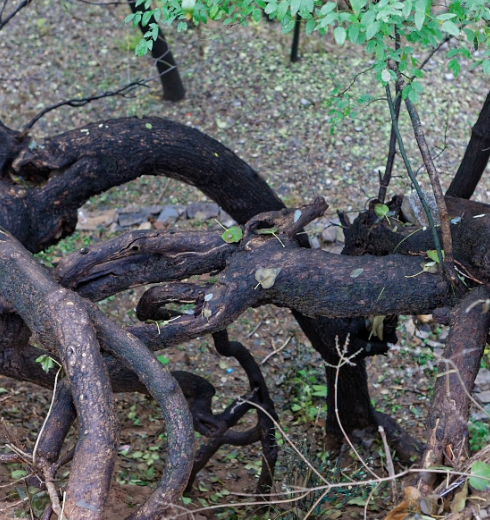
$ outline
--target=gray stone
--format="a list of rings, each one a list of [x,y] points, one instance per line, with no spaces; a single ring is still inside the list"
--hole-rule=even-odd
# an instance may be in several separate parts
[[[479,422],[488,423],[489,419],[488,414],[482,411],[478,411],[474,413],[471,416],[470,422],[475,423],[475,422]]]
[[[202,202],[196,202],[190,204],[187,208],[187,218],[192,219],[205,220],[218,217],[220,209],[218,205],[214,203]]]
[[[475,381],[475,385],[482,391],[485,391],[490,390],[490,370],[485,368],[481,368],[477,376]]]
[[[427,216],[420,200],[416,192],[413,192],[405,195],[402,203],[401,210],[406,220],[414,225],[429,226]],[[424,192],[424,197],[431,211],[435,224],[436,225],[440,225],[440,218],[435,198],[432,192]]]
[[[144,222],[138,226],[138,230],[148,230],[152,229],[152,225],[151,222],[147,221],[145,222]]]
[[[78,220],[76,228],[77,230],[92,231],[97,229],[101,227],[108,227],[116,221],[117,217],[117,212],[115,209],[111,210],[96,211],[90,212],[80,209],[78,212]]]
[[[161,222],[165,222],[171,220],[176,220],[183,214],[185,210],[185,206],[181,205],[168,205],[163,207],[163,208],[157,219],[157,220]]]
[[[182,216],[186,209],[184,205],[165,205],[153,225],[158,229],[163,229],[174,223]]]
[[[229,215],[222,209],[220,207],[220,210],[218,218],[219,222],[225,227],[227,228],[238,225],[237,224],[237,222]]]
[[[333,243],[336,241],[337,233],[337,227],[332,225],[331,225],[323,229],[323,230],[321,234],[322,241],[326,243]]]
[[[309,237],[309,239],[310,247],[313,249],[320,249],[321,245],[319,239],[315,236],[311,236],[313,237]]]
[[[146,213],[149,215],[157,215],[161,213],[163,211],[164,207],[161,205],[153,205],[151,206],[145,206],[141,208],[141,211]]]
[[[118,220],[120,225],[123,227],[127,227],[137,225],[139,225],[148,220],[149,215],[145,212],[140,211],[136,213],[121,213]]]
[[[345,242],[345,238],[344,233],[342,227],[338,226],[336,228],[335,226],[336,232],[336,242],[344,244],[343,243]]]
[[[483,404],[489,404],[490,402],[490,390],[486,390],[488,391],[478,392],[480,393],[475,393],[475,397]]]
[[[133,213],[137,213],[140,212],[140,206],[139,206],[136,204],[131,204],[121,209],[118,210],[119,214]]]

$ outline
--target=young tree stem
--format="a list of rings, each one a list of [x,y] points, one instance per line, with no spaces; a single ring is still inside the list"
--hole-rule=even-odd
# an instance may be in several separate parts
[[[444,270],[444,265],[442,256],[440,240],[436,229],[433,217],[422,190],[416,178],[405,150],[403,140],[400,133],[397,119],[389,85],[387,84],[385,88],[392,121],[392,127],[396,135],[399,149],[409,176],[420,200],[426,214],[433,237],[435,247],[438,252],[439,263]]]
[[[407,97],[405,104],[411,120],[414,133],[425,166],[428,173],[440,216],[443,247],[445,252],[444,265],[446,273],[452,283],[459,283],[454,266],[452,239],[450,227],[450,222],[446,204],[436,169],[423,131],[418,113],[412,102]],[[403,89],[403,85],[399,84],[401,92]]]

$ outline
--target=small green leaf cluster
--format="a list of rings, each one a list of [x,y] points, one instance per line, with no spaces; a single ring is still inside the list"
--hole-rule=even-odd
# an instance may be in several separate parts
[[[161,9],[157,8],[151,10],[151,0],[136,0],[136,7],[144,6],[144,11],[139,12],[128,15],[125,20],[125,24],[131,22],[134,26],[140,24],[144,27],[148,27],[148,30],[144,33],[144,37],[140,41],[136,47],[135,52],[138,56],[143,56],[152,50],[154,41],[157,39],[159,31],[158,22],[161,16]]]

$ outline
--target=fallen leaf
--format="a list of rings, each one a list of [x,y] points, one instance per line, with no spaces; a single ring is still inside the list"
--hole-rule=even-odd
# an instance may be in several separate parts
[[[259,268],[255,273],[255,279],[257,280],[258,284],[262,286],[262,288],[267,289],[273,286],[276,278],[282,269],[283,268],[271,268],[267,269]]]

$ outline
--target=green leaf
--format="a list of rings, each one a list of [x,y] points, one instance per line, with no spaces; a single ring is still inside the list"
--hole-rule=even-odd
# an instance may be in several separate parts
[[[456,78],[458,76],[461,70],[461,66],[457,58],[454,58],[449,62],[448,67],[450,69]]]
[[[289,32],[294,29],[296,21],[295,18],[293,18],[285,16],[283,20],[282,21],[282,33],[286,33]]]
[[[419,93],[423,93],[424,89],[423,85],[420,82],[416,81],[412,81],[411,85],[413,90],[414,90]]]
[[[282,20],[284,17],[289,7],[289,2],[286,0],[281,0],[278,7],[277,13],[279,20]]]
[[[292,16],[295,16],[299,10],[300,9],[301,1],[302,0],[291,0],[290,8]]]
[[[222,235],[222,239],[227,243],[236,243],[240,241],[243,237],[243,233],[242,229],[238,226],[233,226],[225,231]]]
[[[347,34],[345,29],[342,27],[336,27],[334,31],[334,37],[338,45],[342,46],[345,42]]]
[[[383,81],[387,83],[390,81],[391,81],[392,77],[388,69],[383,69],[382,74],[381,72],[381,77]]]
[[[36,362],[41,364],[42,369],[46,372],[48,372],[53,368],[60,365],[52,358],[48,355],[46,354],[40,356],[35,360]]]
[[[316,21],[314,19],[310,19],[307,23],[305,29],[305,31],[307,35],[312,34],[312,33],[314,30],[316,25]]]
[[[490,480],[485,480],[490,478],[490,465],[484,462],[477,461],[472,464],[471,469],[471,473],[472,477],[470,477],[469,482],[471,487],[476,490],[481,491],[487,491],[490,487]],[[476,478],[481,477],[483,478]]]
[[[390,210],[388,206],[385,204],[377,203],[379,204],[375,204],[374,209],[375,213],[379,218],[383,218],[387,216]]]
[[[141,39],[138,43],[136,47],[135,52],[140,57],[148,53],[147,41],[145,39]]]
[[[452,18],[456,17],[456,14],[452,13],[444,13],[437,16],[436,15],[436,20],[439,20],[444,21],[452,19]]]
[[[359,24],[353,24],[348,27],[347,31],[349,40],[353,43],[357,43],[359,35]]]
[[[278,228],[277,227],[274,227],[270,228],[264,228],[258,229],[254,232],[257,234],[261,234],[265,235],[270,234],[275,234],[278,230]]]
[[[352,7],[353,12],[357,14],[358,13],[360,12],[363,7],[367,4],[367,0],[351,0],[350,3]]]
[[[28,473],[24,470],[20,469],[19,470],[15,470],[11,472],[11,478],[15,480],[18,480],[26,476],[27,474]]]
[[[408,93],[408,98],[411,102],[415,104],[418,103],[419,99],[419,95],[415,90],[411,89],[410,90]]]
[[[442,30],[456,37],[458,37],[460,33],[460,29],[458,27],[455,23],[449,20],[446,20],[442,25]]]
[[[411,0],[407,0],[404,2],[404,6],[402,10],[402,15],[404,19],[406,19],[410,16],[412,9],[412,2]]]
[[[377,21],[370,23],[366,28],[366,39],[369,40],[375,36],[379,31],[381,25],[379,21]]]
[[[314,391],[311,395],[318,397],[322,397],[326,398],[328,390],[326,385],[312,385],[312,387]]]
[[[157,357],[158,361],[163,365],[165,365],[169,364],[171,360],[167,357],[164,355],[160,355],[158,356]]]
[[[260,9],[254,9],[252,12],[252,18],[255,22],[259,22],[262,16],[262,13]]]
[[[365,505],[366,507],[367,499],[360,497],[353,497],[355,498],[351,498],[347,503],[347,504],[352,505],[364,507]]]
[[[488,59],[482,62],[482,64],[483,70],[485,74],[489,74],[490,72],[490,60]]]
[[[337,7],[337,3],[335,2],[327,2],[321,9],[319,14],[322,16],[327,14],[332,11]]]
[[[149,11],[147,11],[143,13],[142,20],[142,24],[143,26],[147,26],[152,15],[153,14]]]
[[[269,3],[268,3],[264,11],[267,14],[272,14],[276,12],[278,7],[278,4],[275,2],[271,2]]]
[[[356,278],[362,274],[364,270],[363,268],[357,268],[359,269],[355,269],[350,273],[350,277],[352,278]]]
[[[419,32],[422,28],[424,24],[426,14],[425,13],[425,7],[420,5],[420,2],[417,2],[416,6],[416,10],[414,18],[415,26]]]
[[[430,259],[438,264],[439,263],[439,259],[437,250],[429,250],[425,252],[429,258]],[[442,251],[442,257],[444,260],[445,256],[444,250],[442,250]]]

